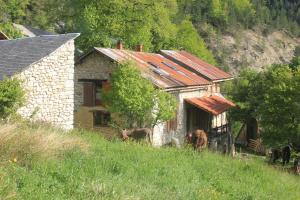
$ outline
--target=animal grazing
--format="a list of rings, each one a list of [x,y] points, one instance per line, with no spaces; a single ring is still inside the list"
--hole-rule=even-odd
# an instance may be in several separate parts
[[[121,136],[123,140],[129,140],[127,139],[131,138],[135,140],[141,140],[145,139],[145,140],[149,141],[151,132],[151,129],[147,128],[136,128],[138,129],[126,130],[127,129],[122,130],[121,135]]]
[[[207,135],[203,130],[196,130],[194,134],[193,145],[194,149],[197,150],[201,150],[207,147],[208,140]]]

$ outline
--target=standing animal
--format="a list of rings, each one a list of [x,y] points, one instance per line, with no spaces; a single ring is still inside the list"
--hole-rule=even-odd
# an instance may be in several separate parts
[[[282,155],[281,156],[282,152],[279,150],[281,149],[272,148],[271,151],[271,155],[270,160],[274,165],[276,162]]]
[[[292,146],[291,144],[286,145],[288,146],[283,147],[282,152],[282,165],[288,164],[290,160],[291,156]]]
[[[193,146],[195,150],[201,150],[207,147],[208,140],[207,135],[203,130],[196,130],[194,134],[195,138],[193,140]]]
[[[284,147],[281,149],[273,148],[271,151],[271,161],[274,165],[278,159],[282,158],[282,165],[288,164],[290,160],[291,156],[292,146],[292,144],[288,144],[288,145]]]
[[[121,135],[121,136],[123,140],[127,140],[127,139],[131,138],[135,140],[140,140],[144,139],[148,141],[149,141],[151,132],[151,129],[147,128],[136,128],[138,129],[126,130],[127,129],[122,130]]]

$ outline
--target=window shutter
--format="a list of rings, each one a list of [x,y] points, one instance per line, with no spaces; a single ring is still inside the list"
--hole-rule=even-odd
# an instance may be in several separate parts
[[[176,114],[175,118],[171,119],[172,120],[167,121],[167,132],[174,131],[178,130],[177,129],[177,111]]]
[[[109,82],[107,81],[109,80],[106,80],[102,81],[102,87],[104,91],[108,91],[110,88],[111,87]]]
[[[178,113],[176,110],[175,118],[173,120],[172,118],[171,129],[172,130],[176,131],[177,129],[177,117]]]
[[[94,83],[89,82],[85,82],[84,85],[84,106],[95,106],[95,87]]]

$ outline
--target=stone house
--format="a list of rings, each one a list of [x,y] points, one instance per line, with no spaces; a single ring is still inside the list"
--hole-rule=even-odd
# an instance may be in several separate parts
[[[71,34],[55,35],[48,35],[28,38],[24,38],[13,40],[6,40],[0,41],[0,82],[4,77],[13,78],[17,78],[22,80],[23,87],[26,93],[26,101],[24,106],[17,111],[23,117],[39,121],[44,121],[65,129],[72,129],[74,124],[74,48],[74,39],[80,35],[72,32]]]
[[[158,54],[142,52],[142,45],[137,45],[137,51],[124,50],[121,43],[118,43],[117,49],[101,48],[95,48],[91,51],[83,56],[76,62],[75,69],[75,125],[84,128],[99,129],[103,129],[107,126],[110,114],[103,105],[101,101],[101,92],[103,88],[109,88],[109,84],[110,76],[117,64],[125,60],[132,60],[137,63],[137,67],[141,72],[143,77],[149,80],[156,86],[174,95],[179,101],[176,118],[155,127],[153,131],[153,141],[155,146],[161,146],[170,143],[172,138],[177,138],[181,143],[184,142],[185,135],[198,129],[202,129],[209,133],[211,137],[228,133],[228,124],[226,116],[226,110],[235,105],[223,97],[220,91],[220,84],[225,81],[233,79],[231,75],[201,60],[195,56],[185,51],[179,51],[161,50]]]

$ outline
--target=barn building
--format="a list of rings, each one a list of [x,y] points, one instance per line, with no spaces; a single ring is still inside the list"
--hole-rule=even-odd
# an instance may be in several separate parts
[[[207,63],[195,56],[185,51],[162,50],[158,53],[147,53],[142,51],[142,46],[138,45],[136,51],[127,50],[123,49],[123,45],[119,42],[116,49],[104,48],[95,48],[91,51],[83,56],[76,62],[75,69],[75,125],[79,127],[97,130],[103,130],[107,128],[109,118],[110,114],[103,104],[101,97],[101,92],[103,88],[109,88],[110,75],[119,63],[125,60],[131,60],[135,62],[143,77],[149,80],[156,86],[174,95],[179,103],[176,117],[170,121],[160,124],[153,129],[153,140],[154,146],[161,146],[170,143],[172,138],[176,138],[183,144],[185,135],[198,129],[202,129],[208,133],[211,142],[216,138],[228,137],[228,124],[226,111],[235,104],[224,98],[220,90],[220,84],[233,78],[231,75],[214,66]]]

